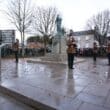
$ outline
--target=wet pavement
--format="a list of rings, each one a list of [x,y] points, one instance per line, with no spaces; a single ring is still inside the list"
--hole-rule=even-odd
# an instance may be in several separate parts
[[[27,63],[27,59],[21,59],[18,64],[15,63],[13,59],[12,60],[8,59],[2,60],[2,67],[1,82],[1,86],[9,89],[25,96],[28,96],[29,99],[33,99],[35,101],[42,103],[51,107],[58,110],[110,110],[110,66],[107,65],[107,59],[101,59],[101,58],[97,60],[96,64],[94,64],[91,58],[85,58],[87,59],[83,62],[79,63],[75,63],[74,68],[76,69],[71,70],[67,68],[67,65],[46,63],[40,64],[42,63]]]

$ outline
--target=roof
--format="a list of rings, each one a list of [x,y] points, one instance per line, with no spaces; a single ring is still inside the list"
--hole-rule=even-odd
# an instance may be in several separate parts
[[[92,30],[87,30],[85,31],[78,31],[73,33],[73,36],[78,36],[87,35],[94,34],[94,31]]]

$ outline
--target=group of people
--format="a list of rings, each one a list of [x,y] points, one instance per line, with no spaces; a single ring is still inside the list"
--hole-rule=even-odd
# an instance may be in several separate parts
[[[74,37],[70,36],[67,42],[67,50],[68,64],[69,69],[74,69],[73,64],[74,66],[74,59],[77,49],[76,41],[75,41]],[[15,59],[16,63],[18,63],[18,59],[19,49],[19,41],[17,38],[15,42],[14,42],[12,47],[15,54]],[[96,42],[94,42],[93,45],[93,59],[94,63],[96,63],[98,51],[98,47]],[[110,65],[110,42],[109,42],[106,49],[107,53],[108,61],[108,65]]]
[[[69,39],[67,41],[67,50],[68,64],[68,68],[70,69],[74,69],[73,64],[74,66],[74,58],[77,50],[77,46],[74,38],[75,37],[69,36]],[[93,45],[93,50],[92,48],[93,55],[93,59],[94,63],[96,63],[98,51],[98,47],[96,42],[94,42]],[[106,49],[108,60],[108,65],[110,65],[110,44],[109,42]]]

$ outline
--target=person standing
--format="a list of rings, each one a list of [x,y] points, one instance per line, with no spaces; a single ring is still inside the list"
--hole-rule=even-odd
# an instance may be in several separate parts
[[[108,65],[110,65],[110,43],[108,43],[107,49],[107,53],[108,61]]]
[[[74,69],[73,66],[74,62],[74,58],[76,50],[75,44],[76,46],[74,38],[72,38],[70,37],[67,43],[67,53],[68,61],[68,65],[69,69]]]
[[[19,40],[17,38],[15,42],[13,45],[13,50],[15,55],[15,59],[16,63],[18,63],[18,59],[19,47]]]
[[[94,63],[96,63],[98,50],[97,43],[95,41],[93,44],[93,59]]]

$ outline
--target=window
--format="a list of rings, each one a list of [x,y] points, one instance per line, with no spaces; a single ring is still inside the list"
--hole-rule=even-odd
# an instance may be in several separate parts
[[[87,37],[84,39],[89,40],[89,36],[85,36]]]
[[[77,39],[79,42],[81,40],[79,36]]]
[[[80,44],[78,44],[78,48],[81,48]]]
[[[89,42],[88,44],[87,42],[85,47],[88,48],[89,46]]]

